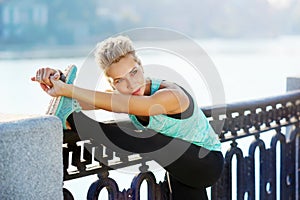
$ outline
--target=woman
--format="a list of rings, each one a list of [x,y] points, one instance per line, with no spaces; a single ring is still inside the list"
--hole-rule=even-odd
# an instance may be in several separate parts
[[[89,125],[85,129],[93,129],[94,125],[101,127],[106,137],[115,145],[124,150],[136,153],[147,153],[157,151],[172,141],[176,141],[178,146],[173,151],[185,150],[174,161],[166,164],[165,157],[159,154],[153,154],[153,159],[163,166],[168,173],[168,181],[173,199],[207,199],[206,188],[215,183],[221,174],[223,166],[223,157],[221,151],[221,145],[216,134],[211,127],[203,112],[199,109],[190,94],[178,85],[164,80],[145,78],[143,67],[129,38],[122,36],[109,38],[98,44],[95,55],[97,63],[103,69],[114,92],[98,92],[77,87],[72,84],[75,77],[76,70],[74,66],[68,69],[66,82],[59,80],[63,74],[59,71],[49,68],[42,68],[37,71],[36,76],[31,79],[40,83],[42,89],[53,97],[60,97],[52,113],[58,116],[62,121],[64,128],[76,129],[74,118],[83,120]],[[152,134],[151,130],[158,133],[146,138],[130,137],[128,132],[133,135],[141,134],[131,130],[121,128],[117,126],[94,121],[81,113],[79,107],[74,107],[78,101],[83,110],[88,109],[102,109],[119,113],[128,113],[133,124],[139,129],[143,130],[142,134]]]

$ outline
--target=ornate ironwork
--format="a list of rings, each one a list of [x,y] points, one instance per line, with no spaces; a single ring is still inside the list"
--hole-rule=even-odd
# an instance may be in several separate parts
[[[246,198],[250,200],[258,198],[261,199],[276,199],[277,195],[280,195],[280,199],[299,199],[300,188],[299,181],[299,160],[300,150],[299,146],[300,126],[300,91],[295,91],[279,96],[244,102],[230,104],[226,105],[226,114],[222,114],[223,107],[211,107],[203,108],[204,112],[211,120],[211,124],[216,126],[222,124],[223,126],[220,135],[220,139],[224,144],[230,142],[230,147],[225,155],[225,165],[223,173],[220,179],[211,188],[211,199],[226,200]],[[94,158],[96,157],[84,149],[89,145],[94,145],[87,141],[81,141],[77,134],[71,131],[65,131],[63,152],[64,162],[64,180],[69,180],[93,174],[98,174],[99,179],[91,185],[88,194],[88,199],[98,199],[99,192],[104,188],[108,189],[109,199],[125,200],[130,199],[139,199],[140,192],[139,188],[144,180],[148,183],[148,199],[170,199],[168,188],[166,181],[157,183],[153,174],[144,169],[145,172],[138,174],[133,180],[130,188],[120,191],[116,181],[108,177],[108,172],[114,165],[114,169],[137,164],[144,166],[148,160],[137,155],[132,159],[126,156],[121,156],[114,152],[110,152],[104,147],[95,147],[95,153],[100,153],[104,160],[101,164]],[[248,148],[248,156],[244,153],[239,145],[244,138],[252,138],[253,142],[247,142]],[[263,138],[263,134],[273,134],[269,145],[264,142]],[[72,195],[66,188],[64,191],[65,199],[73,199]],[[236,159],[236,168],[233,168],[233,160]],[[255,155],[259,151],[259,157]],[[233,194],[233,188],[237,190]],[[237,185],[232,185],[235,181]],[[233,180],[236,176],[236,181]]]

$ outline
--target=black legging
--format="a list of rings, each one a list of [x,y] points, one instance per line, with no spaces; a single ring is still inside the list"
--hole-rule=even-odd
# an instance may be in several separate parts
[[[117,124],[107,124],[95,121],[91,119],[81,112],[77,113],[73,113],[73,116],[68,118],[72,128],[76,129],[81,139],[89,139],[93,141],[93,144],[103,145],[112,150],[122,154],[139,153],[143,156],[147,156],[159,163],[165,170],[169,172],[173,199],[187,199],[191,200],[196,199],[207,199],[206,189],[205,188],[210,186],[216,182],[222,171],[224,162],[222,153],[218,151],[209,151],[204,148],[187,142],[180,139],[175,139],[150,130],[143,131],[142,133],[134,131],[134,128]]]

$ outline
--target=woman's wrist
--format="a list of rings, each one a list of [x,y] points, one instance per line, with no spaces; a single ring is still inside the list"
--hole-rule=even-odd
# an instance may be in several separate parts
[[[63,95],[61,96],[66,96],[67,97],[72,98],[74,89],[74,85],[70,84],[64,84]]]

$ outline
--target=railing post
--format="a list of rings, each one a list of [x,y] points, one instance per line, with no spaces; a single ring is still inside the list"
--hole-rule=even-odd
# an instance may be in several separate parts
[[[298,77],[288,77],[287,79],[286,86],[286,90],[287,92],[296,90],[300,90],[300,76]],[[290,136],[292,129],[289,127],[287,127],[286,130],[286,137],[289,138],[290,138]]]
[[[287,79],[287,83],[286,87],[287,91],[299,90],[300,88],[300,76],[298,77],[288,77]]]
[[[295,195],[296,199],[299,199],[300,195],[299,192],[300,194],[299,181],[298,183],[300,174],[298,169],[300,168],[299,153],[299,145],[300,145],[298,141],[300,140],[296,139],[295,150],[295,170],[296,168],[295,175],[295,181],[296,179],[295,188]],[[298,77],[289,77],[287,78],[286,89],[287,91],[300,90],[300,76]],[[290,137],[292,131],[292,128],[287,126],[286,131],[287,138],[291,138]]]
[[[63,192],[62,188],[63,184],[63,175],[62,148],[61,148],[63,139],[62,126],[60,121],[58,118],[51,116],[32,117],[24,116],[11,116],[0,114],[0,187],[0,199],[20,199],[24,200],[59,199],[63,200]]]

